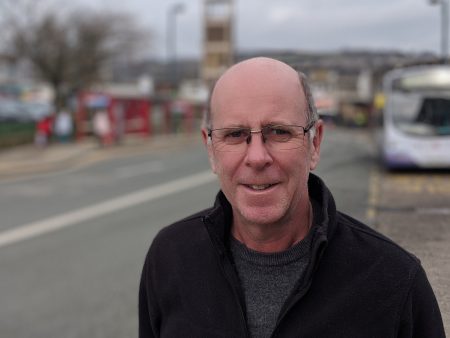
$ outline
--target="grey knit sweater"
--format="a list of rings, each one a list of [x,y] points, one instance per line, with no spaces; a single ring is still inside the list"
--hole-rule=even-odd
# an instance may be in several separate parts
[[[241,283],[245,297],[247,320],[250,333],[253,338],[257,338],[270,337],[276,324],[278,316],[283,305],[297,282],[303,274],[309,260],[311,236],[311,232],[307,237],[287,250],[282,252],[272,253],[262,253],[249,249],[242,243],[232,237],[230,241],[230,247],[235,264]]]

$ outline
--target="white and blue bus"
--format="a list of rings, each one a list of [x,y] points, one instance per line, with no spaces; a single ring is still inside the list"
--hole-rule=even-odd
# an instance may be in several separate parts
[[[385,97],[385,105],[383,115],[383,126],[380,140],[382,161],[388,169],[415,168],[450,168],[450,65],[426,65],[393,70],[387,73],[383,80],[383,89]]]

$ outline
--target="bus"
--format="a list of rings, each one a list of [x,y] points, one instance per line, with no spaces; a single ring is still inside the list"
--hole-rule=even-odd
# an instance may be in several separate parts
[[[389,169],[426,168],[433,169],[450,168],[450,65],[427,65],[403,68],[390,71],[383,77],[383,90],[385,97],[385,105],[382,118],[382,127],[379,139],[382,163]]]

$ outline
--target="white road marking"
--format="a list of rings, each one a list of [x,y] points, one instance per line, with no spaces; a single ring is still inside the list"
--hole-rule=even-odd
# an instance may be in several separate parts
[[[9,244],[15,243],[41,235],[81,223],[97,217],[140,204],[161,198],[171,194],[177,193],[186,190],[214,181],[217,177],[209,170],[188,176],[122,196],[115,198],[87,207],[39,221],[23,225],[6,231],[0,232],[0,248]]]

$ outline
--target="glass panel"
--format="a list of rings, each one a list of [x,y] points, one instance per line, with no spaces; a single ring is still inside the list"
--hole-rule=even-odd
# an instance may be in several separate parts
[[[417,93],[406,94],[404,93],[400,95],[392,94],[391,99],[393,118],[393,122],[398,128],[406,133],[421,136],[437,136],[450,135],[450,97],[434,96],[424,96]]]

